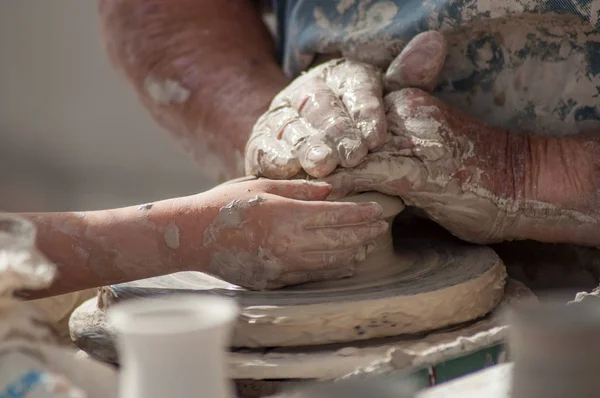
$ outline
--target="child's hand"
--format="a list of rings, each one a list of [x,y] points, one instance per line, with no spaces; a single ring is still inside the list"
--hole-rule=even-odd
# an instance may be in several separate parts
[[[207,228],[196,236],[208,254],[209,264],[202,270],[235,284],[251,289],[272,289],[312,281],[346,277],[352,275],[356,261],[361,261],[375,246],[373,241],[387,230],[388,224],[381,218],[382,209],[377,203],[346,203],[325,201],[332,189],[328,184],[300,180],[288,181],[256,180],[219,186],[201,195],[210,217]]]

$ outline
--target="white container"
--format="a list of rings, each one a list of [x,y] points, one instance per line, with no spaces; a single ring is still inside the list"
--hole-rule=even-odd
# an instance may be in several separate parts
[[[600,367],[600,305],[595,302],[584,302],[567,305],[566,300],[558,298],[544,300],[539,305],[532,307],[514,308],[511,312],[511,328],[509,338],[509,352],[514,361],[511,391],[511,398],[600,398],[600,386],[598,374]]]
[[[123,398],[146,398],[187,397],[230,398],[234,397],[232,386],[227,377],[225,358],[233,327],[239,311],[237,306],[233,301],[223,298],[195,295],[135,300],[117,305],[109,310],[108,319],[117,332],[117,346],[120,357],[121,371],[119,396]]]

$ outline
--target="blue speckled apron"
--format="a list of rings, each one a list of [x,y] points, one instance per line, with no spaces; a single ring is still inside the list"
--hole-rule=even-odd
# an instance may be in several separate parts
[[[387,66],[409,40],[420,32],[433,29],[444,33],[449,43],[448,57],[436,92],[437,96],[492,125],[549,135],[562,135],[588,131],[600,131],[600,113],[598,106],[600,95],[600,0],[288,0],[273,0],[278,21],[278,49],[281,62],[288,76],[295,76],[324,57],[344,56],[383,67]]]
[[[600,0],[273,0],[278,21],[278,49],[280,60],[287,75],[293,77],[324,59],[343,56],[386,67],[412,37],[421,32],[433,29],[444,33],[449,42],[448,55],[435,95],[491,125],[548,135],[565,135],[586,132],[600,132]],[[567,245],[547,245],[531,242],[517,242],[500,245],[496,248],[504,259],[512,275],[534,288],[571,287],[591,289],[600,280],[600,252],[593,248],[584,248]]]

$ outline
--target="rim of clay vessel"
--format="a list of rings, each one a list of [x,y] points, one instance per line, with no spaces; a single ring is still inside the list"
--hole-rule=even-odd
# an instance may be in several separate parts
[[[118,304],[108,310],[107,316],[109,321],[119,333],[153,335],[172,333],[183,333],[220,328],[234,321],[240,311],[237,305],[233,300],[220,297],[213,297],[181,295],[177,295],[166,298],[155,298],[137,299]]]

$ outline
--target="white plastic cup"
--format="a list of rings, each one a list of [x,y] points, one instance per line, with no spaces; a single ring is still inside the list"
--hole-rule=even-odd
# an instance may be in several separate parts
[[[121,369],[119,397],[126,398],[204,397],[211,398],[233,398],[233,389],[226,372],[226,353],[230,340],[234,322],[239,312],[237,305],[232,301],[224,298],[196,295],[179,295],[164,298],[138,299],[119,304],[109,310],[108,319],[117,332],[117,346],[120,358]]]

